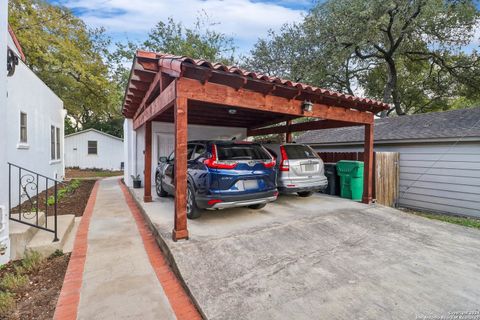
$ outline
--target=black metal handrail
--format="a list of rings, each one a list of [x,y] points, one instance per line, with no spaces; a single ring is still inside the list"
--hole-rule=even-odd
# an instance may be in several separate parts
[[[58,241],[57,229],[58,231],[57,215],[58,185],[64,183],[12,163],[8,162],[9,168],[9,219],[14,221],[46,231],[54,233],[54,242]],[[18,173],[18,205],[12,209],[12,193],[14,186],[16,189],[17,183],[11,179],[16,170]],[[54,223],[53,227],[49,226],[48,221],[49,207],[52,207],[49,203],[49,189],[53,187],[53,211]],[[39,194],[44,191],[45,193],[45,199],[44,208],[45,222],[42,224],[39,220],[39,210],[41,205],[39,201]],[[12,216],[18,213],[18,218]],[[43,185],[41,180],[45,181]]]

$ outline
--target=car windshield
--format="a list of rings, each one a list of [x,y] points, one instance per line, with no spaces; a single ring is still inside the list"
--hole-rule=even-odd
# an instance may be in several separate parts
[[[272,158],[269,155],[261,146],[253,144],[233,144],[231,145],[217,145],[217,154],[219,160],[268,160]]]
[[[285,145],[284,147],[286,152],[289,159],[301,159],[318,158],[318,157],[315,153],[310,147],[303,145]]]

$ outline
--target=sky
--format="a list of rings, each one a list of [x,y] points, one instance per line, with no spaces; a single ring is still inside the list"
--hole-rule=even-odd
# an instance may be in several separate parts
[[[89,27],[104,27],[114,42],[130,40],[135,41],[141,41],[145,39],[148,33],[158,21],[166,21],[169,17],[188,26],[192,26],[199,15],[206,14],[211,22],[216,23],[212,28],[233,38],[237,47],[237,55],[247,54],[259,37],[265,37],[269,29],[278,30],[284,23],[288,23],[301,21],[308,9],[312,7],[315,0],[280,0],[276,1],[270,0],[50,0],[50,2],[63,5],[71,9],[74,13],[85,21]]]

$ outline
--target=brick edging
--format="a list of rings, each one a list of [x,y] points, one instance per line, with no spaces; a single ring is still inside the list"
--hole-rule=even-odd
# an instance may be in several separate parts
[[[128,206],[133,216],[142,239],[146,253],[158,279],[178,320],[184,320],[204,319],[192,301],[189,293],[185,289],[182,282],[171,269],[162,251],[156,241],[156,239],[149,227],[150,223],[145,219],[134,198],[130,193],[127,187],[122,182],[120,178],[118,182],[121,188]]]
[[[99,186],[100,180],[97,180],[91,192],[77,231],[73,248],[60,294],[57,302],[53,320],[64,320],[77,319],[78,308],[80,300],[80,294],[87,251],[88,243],[88,233],[90,222],[96,199]]]

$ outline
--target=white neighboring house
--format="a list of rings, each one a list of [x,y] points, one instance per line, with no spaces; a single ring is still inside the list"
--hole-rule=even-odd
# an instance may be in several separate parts
[[[77,167],[81,169],[92,169],[115,170],[119,170],[123,169],[124,155],[124,149],[123,139],[100,131],[95,129],[88,129],[65,136],[65,164],[67,168]]]
[[[4,1],[1,1],[0,16],[0,38],[1,64],[4,69],[1,74],[0,97],[0,110],[1,114],[0,123],[0,206],[3,220],[0,235],[8,235],[8,213],[9,207],[15,207],[19,203],[18,189],[19,179],[17,168],[12,168],[10,177],[12,185],[9,189],[9,175],[8,162],[53,179],[62,180],[64,176],[63,145],[65,112],[62,100],[36,76],[34,72],[27,67],[22,50],[12,30],[8,27],[6,22],[7,16]],[[9,239],[0,236],[0,247],[7,247],[4,254],[0,256],[0,265],[10,259]],[[7,61],[13,61],[12,67],[7,75]],[[43,191],[45,187],[44,183],[39,183],[39,192]],[[9,59],[4,55],[8,47]],[[22,202],[26,199],[22,198]]]

